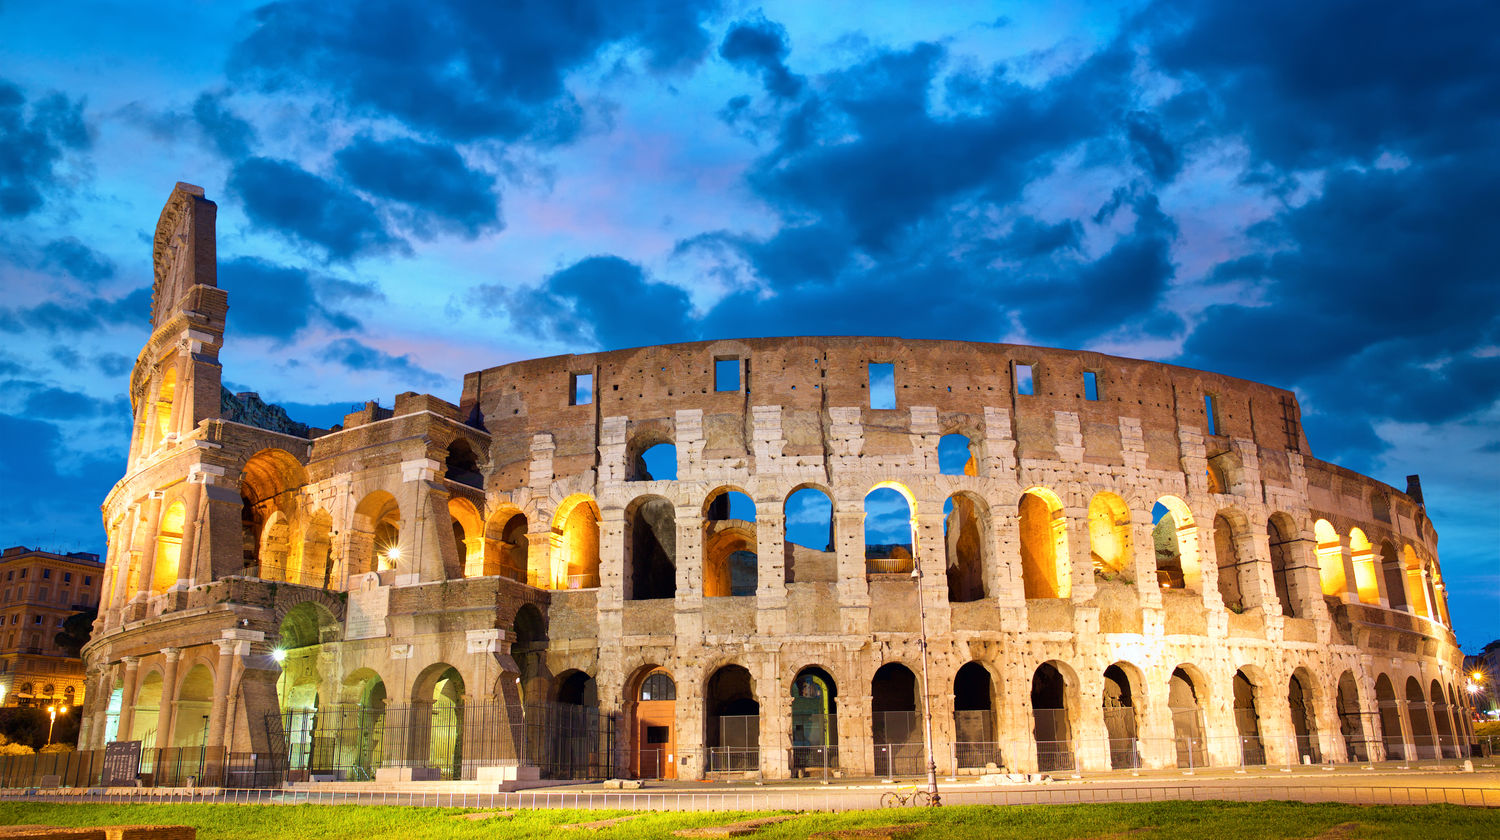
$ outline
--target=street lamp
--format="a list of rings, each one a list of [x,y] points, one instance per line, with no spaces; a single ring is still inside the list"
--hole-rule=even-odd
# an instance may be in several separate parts
[[[914,551],[912,576],[916,583],[917,597],[919,610],[920,652],[921,657],[924,722],[924,746],[926,751],[929,804],[935,807],[941,805],[937,784],[936,771],[933,750],[931,703],[932,697],[929,689],[928,674],[928,644],[925,629],[925,609],[919,551]],[[912,540],[915,544],[915,528]]]
[[[49,724],[49,730],[46,744],[51,745],[53,735],[53,731],[58,714],[60,713],[65,715],[67,711],[67,707],[62,705],[55,704],[48,707],[49,715],[50,719]]]

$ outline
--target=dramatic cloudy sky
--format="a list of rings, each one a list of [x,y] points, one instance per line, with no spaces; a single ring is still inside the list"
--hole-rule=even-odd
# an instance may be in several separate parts
[[[220,283],[232,296],[223,376],[325,426],[354,403],[417,388],[455,399],[463,372],[525,357],[698,338],[790,334],[870,334],[1037,343],[1177,362],[1296,389],[1315,454],[1398,486],[1420,472],[1440,542],[1460,642],[1471,650],[1500,635],[1500,287],[1496,269],[1500,203],[1500,3],[1476,2],[964,3],[934,4],[609,0],[520,4],[454,0],[171,4],[170,11],[104,1],[0,4],[0,529],[2,543],[100,550],[99,501],[121,469],[128,435],[127,373],[146,334],[152,228],[174,181],[199,183],[219,205]]]

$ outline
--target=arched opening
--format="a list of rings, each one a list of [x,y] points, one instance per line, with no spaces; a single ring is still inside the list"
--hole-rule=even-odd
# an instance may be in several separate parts
[[[517,512],[504,519],[497,537],[498,542],[494,569],[492,573],[520,582],[528,582],[529,556],[528,520],[524,514]]]
[[[1112,493],[1103,492],[1095,494],[1090,502],[1088,510],[1088,522],[1091,559],[1095,574],[1108,579],[1121,578],[1128,581],[1133,579],[1133,556],[1130,513],[1123,499]]]
[[[403,561],[403,549],[401,537],[401,512],[395,497],[388,492],[377,490],[365,496],[356,507],[352,521],[352,528],[349,538],[349,576],[400,568]]]
[[[959,768],[983,768],[990,764],[1002,766],[1003,762],[996,736],[994,721],[994,692],[992,676],[987,668],[978,662],[971,661],[959,668],[954,681],[954,739],[955,759]]]
[[[1347,670],[1341,676],[1337,687],[1336,710],[1338,717],[1340,734],[1345,746],[1345,759],[1350,762],[1364,762],[1370,760],[1362,724],[1363,714],[1360,707],[1357,683],[1352,672]]]
[[[977,459],[974,454],[970,439],[963,434],[951,433],[942,436],[939,440],[938,449],[939,472],[944,475],[961,476],[977,476]]]
[[[142,767],[150,767],[158,745],[158,731],[163,693],[163,678],[161,672],[153,669],[141,680],[134,699],[131,733],[126,740],[142,741]]]
[[[456,568],[445,570],[449,579],[460,577],[479,577],[484,575],[483,520],[476,506],[468,499],[454,496],[449,499],[448,508]]]
[[[550,579],[539,569],[528,572],[532,584],[541,588],[591,589],[599,587],[599,509],[591,497],[576,494],[565,500],[554,517],[551,538],[552,569]],[[523,530],[527,526],[523,516],[519,522],[513,517],[506,526],[506,542],[511,544],[509,555],[511,564],[522,562],[526,556],[525,550],[517,551],[516,547],[526,545]]]
[[[1436,741],[1440,753],[1444,758],[1459,758],[1458,744],[1454,734],[1449,704],[1441,686],[1437,680],[1433,680],[1430,684],[1429,696],[1433,715],[1436,725]]]
[[[821,775],[826,778],[829,770],[838,768],[838,742],[837,689],[833,678],[822,668],[810,665],[798,672],[791,685],[791,769],[794,777]]]
[[[703,593],[705,597],[754,596],[758,584],[758,569],[756,515],[754,503],[745,493],[721,488],[710,495],[704,506],[703,571]]]
[[[1381,544],[1381,575],[1390,608],[1409,610],[1404,573],[1395,546],[1388,541]]]
[[[370,668],[361,668],[345,677],[343,688],[346,705],[341,708],[341,719],[336,725],[342,730],[352,730],[354,738],[338,738],[336,765],[349,780],[373,780],[376,770],[384,764],[385,757],[383,748],[386,727],[387,689],[381,677]]]
[[[315,602],[305,601],[288,610],[281,621],[272,657],[281,670],[276,685],[278,707],[290,770],[296,771],[304,780],[312,768],[316,735],[320,722],[320,687],[324,681],[319,670],[321,643],[338,641],[340,624],[327,608]]]
[[[177,376],[176,369],[169,361],[161,377],[155,407],[155,418],[156,424],[154,445],[160,445],[175,428],[174,406]]]
[[[1054,664],[1049,662],[1038,667],[1033,676],[1030,695],[1033,723],[1033,733],[1036,746],[1039,772],[1051,772],[1075,769],[1072,741],[1072,722],[1067,700],[1067,683],[1062,673]]]
[[[453,666],[440,662],[429,666],[418,676],[413,690],[410,722],[408,728],[407,761],[414,767],[435,768],[442,780],[458,780],[464,777],[464,726],[465,686],[460,673]]]
[[[630,449],[630,456],[627,462],[626,481],[677,480],[677,456],[675,444],[655,437],[638,438]]]
[[[185,526],[185,509],[181,500],[170,505],[162,516],[158,532],[151,588],[152,594],[162,594],[178,583],[180,575],[180,566],[183,537]]]
[[[1111,769],[1131,769],[1140,767],[1140,755],[1138,743],[1139,711],[1135,705],[1135,698],[1130,677],[1120,663],[1114,663],[1105,670],[1102,695],[1103,717],[1109,746]]]
[[[911,572],[913,568],[912,508],[906,495],[892,486],[879,486],[869,492],[864,499],[864,533],[866,568],[868,574]]]
[[[1340,536],[1331,523],[1324,519],[1317,519],[1314,524],[1314,534],[1321,592],[1326,596],[1342,598],[1347,588],[1343,556],[1342,542]]]
[[[985,596],[984,573],[988,542],[986,536],[989,532],[987,511],[979,498],[967,493],[959,493],[947,498],[944,507],[944,532],[949,602],[958,603],[982,600]]]
[[[565,706],[588,707],[598,708],[597,687],[594,679],[585,672],[571,669],[558,677],[556,702]]]
[[[454,441],[448,448],[445,460],[444,476],[447,480],[478,489],[483,489],[484,479],[481,471],[480,460],[473,447],[467,440],[461,438]]]
[[[1267,528],[1271,570],[1274,588],[1281,607],[1281,614],[1287,617],[1300,617],[1303,608],[1296,600],[1291,578],[1295,558],[1294,553],[1301,539],[1294,523],[1284,514],[1278,513],[1269,518]]]
[[[1261,739],[1257,700],[1256,696],[1257,688],[1243,670],[1238,670],[1234,676],[1233,685],[1234,716],[1241,749],[1241,763],[1245,766],[1265,765],[1265,754]]]
[[[818,488],[804,486],[795,490],[787,496],[784,505],[785,526],[784,541],[786,583],[830,583],[837,580],[837,567],[834,543],[833,506],[830,496]]]
[[[296,491],[307,483],[305,470],[296,458],[282,449],[264,449],[248,459],[242,469],[240,482],[243,565],[245,574],[272,580],[285,580],[289,551],[289,523],[297,514]],[[276,513],[280,514],[280,525],[273,530],[267,527]],[[262,551],[268,551],[270,556],[262,557]]]
[[[759,768],[759,705],[755,698],[753,682],[747,669],[738,665],[726,665],[716,670],[708,680],[705,689],[705,744],[708,750],[708,772],[737,772],[752,771]]]
[[[318,509],[310,517],[301,542],[302,548],[298,582],[303,585],[330,588],[333,583],[333,575],[331,545],[331,516],[326,510]]]
[[[923,746],[922,735],[918,723],[918,705],[917,682],[912,671],[900,663],[891,662],[881,666],[873,676],[871,685],[872,735],[876,775],[886,777],[917,774],[922,768]]]
[[[676,597],[676,571],[675,560],[676,538],[675,507],[665,498],[652,496],[637,499],[627,508],[625,542],[630,551],[625,558],[625,573],[629,586],[625,594],[627,600],[650,600]]]
[[[571,779],[591,778],[600,772],[611,736],[601,732],[597,684],[589,674],[579,670],[568,670],[556,677],[554,701],[544,707],[532,706],[525,709],[530,732],[542,734],[546,749],[537,764],[548,778]]]
[[[1153,506],[1153,542],[1158,584],[1161,588],[1198,592],[1200,587],[1200,573],[1198,555],[1197,530],[1190,510],[1184,501],[1174,496],[1162,496]],[[1221,569],[1219,585],[1222,594],[1226,587],[1227,577],[1233,603],[1240,603],[1239,578],[1236,574],[1225,575]]]
[[[1169,681],[1168,705],[1172,715],[1174,739],[1178,768],[1192,769],[1208,765],[1203,713],[1197,687],[1193,678],[1185,668],[1179,667],[1173,671]]]
[[[511,655],[518,668],[517,683],[523,707],[539,705],[549,694],[550,673],[545,666],[545,655],[548,642],[545,617],[535,604],[525,603],[517,611],[512,626],[513,641],[511,647]]]
[[[1293,731],[1300,763],[1320,764],[1322,759],[1318,740],[1318,734],[1312,678],[1305,669],[1299,668],[1294,672],[1289,681],[1288,694],[1288,704]]]
[[[1429,715],[1428,701],[1418,680],[1414,677],[1409,677],[1406,684],[1407,713],[1413,741],[1418,758],[1439,758],[1440,754]]]
[[[1379,737],[1387,760],[1407,760],[1407,752],[1402,727],[1400,706],[1392,682],[1387,675],[1381,673],[1376,682],[1377,720],[1380,730]]]
[[[1354,572],[1354,586],[1360,602],[1365,604],[1378,605],[1381,599],[1380,590],[1381,575],[1372,544],[1360,529],[1352,528],[1349,535],[1349,543],[1350,557]]]
[[[209,721],[214,693],[214,677],[209,668],[203,664],[199,663],[191,666],[182,680],[177,696],[171,746],[178,748],[197,748],[202,749],[206,746]]]
[[[1206,478],[1207,489],[1210,494],[1223,494],[1229,492],[1227,480],[1223,470],[1211,459],[1207,463]]]
[[[1020,549],[1025,598],[1067,598],[1070,592],[1066,538],[1066,523],[1060,499],[1050,491],[1042,488],[1034,488],[1024,493],[1018,505]]]
[[[117,684],[110,693],[105,712],[105,725],[103,743],[107,745],[119,739],[119,723],[120,715],[124,702],[124,696],[123,687]]]
[[[676,779],[675,716],[676,691],[675,683],[667,671],[649,667],[643,670],[633,694],[633,712],[634,750],[631,757],[631,771],[634,778],[651,779]]]
[[[1413,614],[1423,617],[1432,617],[1428,605],[1432,600],[1423,575],[1423,565],[1411,545],[1405,545],[1402,550],[1402,568],[1406,585],[1407,600],[1411,607]]]
[[[1240,586],[1242,568],[1251,564],[1247,557],[1242,559],[1236,527],[1224,513],[1218,513],[1214,520],[1214,540],[1215,554],[1221,597],[1229,590],[1231,597],[1225,597],[1224,601],[1226,608],[1235,613],[1242,613],[1245,607],[1243,591]]]

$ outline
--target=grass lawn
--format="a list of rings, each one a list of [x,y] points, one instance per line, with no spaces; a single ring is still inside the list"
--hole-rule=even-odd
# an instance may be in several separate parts
[[[799,840],[824,834],[830,840],[957,838],[1005,838],[1009,840],[1050,840],[1054,838],[1096,838],[1112,840],[1295,838],[1350,840],[1369,838],[1420,838],[1424,840],[1492,840],[1500,835],[1500,811],[1454,806],[1354,806],[1329,804],[1173,802],[1059,806],[977,806],[803,814],[757,831],[753,836],[767,840]],[[138,805],[0,803],[0,825],[37,824],[68,826],[123,824],[186,824],[198,827],[200,840],[417,840],[428,838],[488,838],[492,840],[572,837],[623,840],[638,838],[671,838],[675,829],[724,824],[767,814],[745,813],[650,812],[611,827],[561,832],[559,826],[623,817],[633,812],[558,810],[521,811],[491,819],[469,820],[459,815],[474,811],[387,806]],[[921,823],[893,833],[874,828]]]

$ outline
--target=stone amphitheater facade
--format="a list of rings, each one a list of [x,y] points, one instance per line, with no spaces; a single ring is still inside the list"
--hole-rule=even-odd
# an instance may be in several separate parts
[[[1017,771],[1360,761],[1466,755],[1470,729],[1433,531],[1414,480],[1405,492],[1313,457],[1292,392],[1211,373],[1091,353],[1013,345],[883,338],[773,338],[700,342],[520,361],[467,374],[458,404],[415,392],[364,406],[331,430],[306,430],[221,389],[218,359],[229,300],[215,284],[214,210],[199,188],[178,184],[157,226],[152,332],[130,379],[135,431],[127,471],[102,505],[109,538],[104,604],[88,650],[84,748],[125,740],[222,756],[277,756],[284,770],[351,778],[506,778],[532,762],[569,772],[527,739],[533,709],[575,707],[587,712],[588,775],[889,775],[925,769],[920,722],[928,715],[938,772],[976,772],[990,763]],[[901,537],[866,540],[866,519],[895,510]],[[464,722],[445,736],[425,727],[442,713]],[[334,709],[370,714],[336,731]]]

